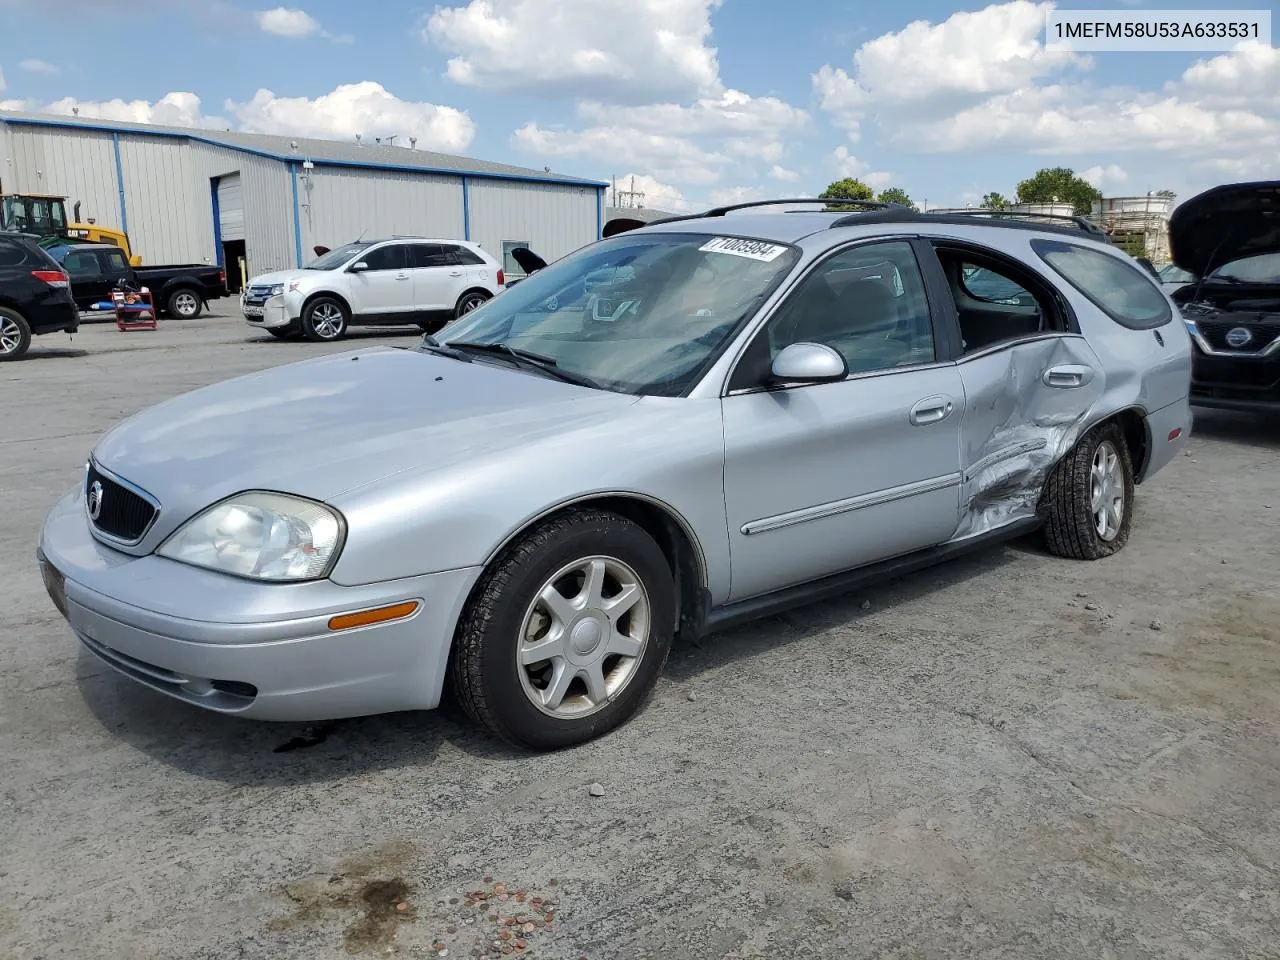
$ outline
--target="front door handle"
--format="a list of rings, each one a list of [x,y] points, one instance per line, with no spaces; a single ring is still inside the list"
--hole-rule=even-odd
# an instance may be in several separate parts
[[[953,409],[953,402],[950,398],[943,396],[933,396],[919,401],[911,408],[909,416],[910,422],[914,425],[927,425],[939,422],[949,416]]]
[[[397,280],[403,280],[410,279],[410,275],[406,273],[399,273],[395,276]]]
[[[1043,375],[1043,381],[1047,386],[1061,388],[1071,388],[1087,385],[1093,379],[1094,371],[1090,366],[1075,364],[1066,364],[1049,368]]]

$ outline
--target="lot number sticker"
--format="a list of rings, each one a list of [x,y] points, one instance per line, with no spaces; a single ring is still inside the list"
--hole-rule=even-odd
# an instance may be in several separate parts
[[[728,237],[718,237],[701,246],[699,251],[732,255],[765,262],[771,262],[783,253],[787,247],[762,241]]]

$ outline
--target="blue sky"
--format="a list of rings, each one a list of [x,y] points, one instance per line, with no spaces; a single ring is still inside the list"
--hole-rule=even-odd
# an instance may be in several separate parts
[[[1045,3],[954,4],[925,0],[877,6],[827,0],[459,0],[421,4],[387,0],[291,0],[281,7],[254,0],[0,0],[0,107],[144,121],[332,137],[417,136],[421,147],[605,179],[636,177],[651,206],[669,210],[742,198],[815,194],[833,179],[855,174],[875,186],[897,185],[931,206],[969,203],[990,189],[1013,194],[1017,181],[1043,166],[1069,165],[1115,196],[1171,188],[1183,196],[1218,182],[1274,175],[1280,146],[1280,53],[1260,45],[1223,53],[1050,53],[1043,48]],[[1202,3],[1147,3],[1162,9],[1206,9]]]

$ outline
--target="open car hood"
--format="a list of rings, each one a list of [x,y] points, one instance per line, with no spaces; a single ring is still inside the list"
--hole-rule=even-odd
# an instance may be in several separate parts
[[[1221,185],[1203,192],[1185,201],[1173,211],[1169,224],[1169,239],[1172,261],[1179,267],[1201,277],[1229,262],[1250,256],[1280,251],[1280,181],[1259,181]]]

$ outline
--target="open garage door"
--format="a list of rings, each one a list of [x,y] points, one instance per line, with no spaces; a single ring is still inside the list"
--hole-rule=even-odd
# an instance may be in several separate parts
[[[239,173],[219,177],[217,190],[220,234],[222,242],[242,241],[245,239],[243,189]]]

